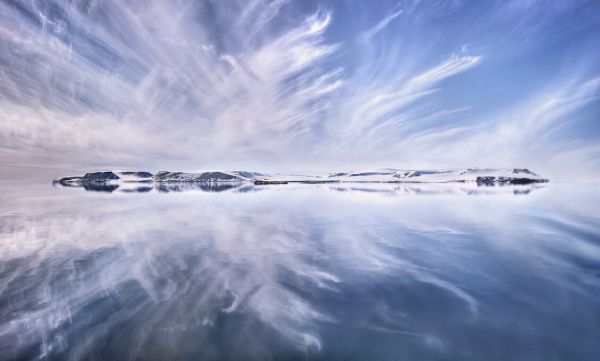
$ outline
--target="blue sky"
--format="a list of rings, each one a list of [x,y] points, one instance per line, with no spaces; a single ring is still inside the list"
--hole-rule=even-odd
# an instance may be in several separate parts
[[[313,172],[384,167],[411,168],[527,167],[549,176],[572,172],[591,177],[600,175],[600,1],[232,1],[1,1],[0,7],[0,167],[41,167],[59,169],[139,168],[150,169],[239,169]]]

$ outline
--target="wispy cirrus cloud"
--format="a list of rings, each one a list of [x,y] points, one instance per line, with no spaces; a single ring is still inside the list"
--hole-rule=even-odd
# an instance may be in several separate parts
[[[142,160],[148,148],[160,148],[170,157],[207,159],[224,152],[261,154],[283,147],[291,139],[307,131],[317,114],[325,109],[322,97],[342,84],[340,69],[316,68],[338,48],[337,44],[324,42],[323,35],[331,20],[331,14],[324,12],[310,14],[297,24],[269,35],[269,39],[256,39],[230,50],[226,42],[237,43],[252,24],[241,21],[230,36],[212,38],[211,29],[187,15],[188,11],[202,12],[203,3],[198,9],[180,9],[157,3],[143,9],[128,5],[94,3],[86,10],[67,4],[57,4],[53,7],[26,9],[4,3],[1,14],[8,20],[3,30],[7,51],[2,74],[3,106],[11,118],[2,125],[2,136],[9,145],[38,144],[40,152],[61,150],[90,152],[101,149],[109,153],[138,154]],[[276,14],[272,3],[256,3],[246,12],[264,16],[264,10],[271,13],[264,21]],[[30,14],[35,21],[26,20]]]
[[[435,85],[441,81],[452,76],[468,70],[476,65],[480,60],[480,56],[461,55],[453,54],[436,65],[408,79],[401,79],[394,81],[387,79],[377,79],[369,91],[355,93],[355,97],[346,98],[341,106],[349,110],[346,119],[351,119],[346,124],[338,127],[345,132],[340,137],[346,142],[355,143],[358,137],[365,144],[379,145],[377,136],[388,131],[390,127],[410,127],[416,116],[410,106],[419,101],[435,94],[436,90]],[[365,80],[360,77],[355,81],[360,82]]]
[[[591,118],[598,104],[599,57],[591,50],[600,21],[591,15],[597,5],[590,3],[531,5],[526,11],[512,3],[477,4],[453,3],[384,3],[357,12],[360,3],[269,1],[149,2],[143,5],[132,2],[3,2],[0,6],[0,110],[3,116],[0,126],[0,163],[4,165],[29,164],[35,166],[184,168],[239,167],[273,170],[325,170],[333,167],[412,166],[525,165],[533,162],[543,167],[555,167],[550,152],[531,152],[531,148],[548,150],[563,147],[569,155],[590,147],[600,133]],[[501,154],[489,144],[500,144],[512,150]],[[535,14],[543,15],[543,22],[534,22]],[[519,32],[511,27],[516,16]]]
[[[402,14],[404,10],[399,10],[395,11],[386,16],[378,22],[371,28],[365,31],[361,35],[361,41],[368,41],[375,35],[380,32],[392,21]]]

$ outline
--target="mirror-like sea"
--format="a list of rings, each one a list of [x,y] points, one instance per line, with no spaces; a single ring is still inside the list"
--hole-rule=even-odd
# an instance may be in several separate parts
[[[600,185],[550,183],[541,187],[462,189],[439,187],[345,185],[209,186],[115,189],[56,188],[49,184],[21,184],[6,182],[0,185],[0,360],[434,360],[598,360],[600,353]]]

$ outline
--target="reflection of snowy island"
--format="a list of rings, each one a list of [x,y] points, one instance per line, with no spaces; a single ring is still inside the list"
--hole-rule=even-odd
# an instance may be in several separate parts
[[[207,191],[218,191],[234,189],[246,189],[250,186],[262,186],[284,184],[351,184],[355,183],[368,184],[397,184],[407,186],[443,184],[450,185],[490,186],[501,185],[526,185],[536,183],[544,183],[549,181],[526,169],[475,169],[453,170],[412,170],[383,169],[374,171],[333,173],[323,176],[289,175],[270,174],[242,171],[212,171],[192,173],[162,171],[155,174],[143,171],[111,171],[88,173],[83,176],[64,177],[54,181],[55,184],[70,187],[82,187],[87,190],[104,191],[110,192],[118,188],[124,192],[146,192],[156,188],[159,192],[197,189]]]

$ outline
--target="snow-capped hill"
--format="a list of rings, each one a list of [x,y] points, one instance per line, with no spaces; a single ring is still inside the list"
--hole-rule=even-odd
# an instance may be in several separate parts
[[[63,177],[59,179],[54,180],[54,183],[60,184],[64,186],[80,186],[85,183],[104,183],[112,181],[119,180],[120,178],[118,175],[111,171],[107,171],[105,172],[99,172],[87,173],[83,176],[75,176]]]
[[[395,172],[397,173],[393,174],[393,177],[403,179],[405,179],[419,176],[422,174],[418,171],[403,171],[399,172]]]
[[[270,175],[263,173],[256,172],[242,171],[233,171],[230,173],[238,177],[247,179],[248,180],[255,180],[261,178],[266,178],[270,177]]]
[[[54,181],[56,183],[67,185],[74,185],[86,183],[88,184],[95,183],[135,182],[149,181],[153,177],[152,173],[143,171],[104,171],[100,172],[95,172],[87,173],[83,176],[78,176],[64,177]]]
[[[513,169],[512,173],[517,174],[526,174],[534,176],[538,176],[538,175],[534,173],[527,169]]]
[[[388,172],[384,171],[378,171],[354,173],[336,173],[336,176],[329,175],[329,179],[336,179],[343,182],[396,182],[419,183],[472,182],[485,184],[494,183],[510,183],[517,184],[534,183],[548,181],[527,169],[485,169],[471,168],[462,170],[397,170]]]
[[[256,172],[238,171],[227,172],[219,171],[211,171],[196,173],[173,172],[165,171],[157,172],[152,179],[156,182],[217,182],[252,181],[260,177],[268,177],[268,175]]]
[[[458,170],[405,170],[386,168],[387,169],[370,170],[354,172],[336,172],[323,176],[314,176],[278,175],[257,180],[262,185],[288,183],[333,183],[337,182],[350,183],[446,183],[457,182],[461,183],[470,182],[481,185],[498,184],[524,184],[545,182],[548,181],[527,169],[485,169],[473,168]]]
[[[154,175],[153,181],[158,182],[206,182],[227,181],[242,180],[234,175],[222,172],[213,172],[191,173],[177,172],[161,171]]]
[[[151,182],[238,182],[253,181],[260,178],[266,178],[270,177],[268,174],[245,171],[232,171],[228,172],[222,171],[210,171],[194,173],[179,172],[161,171],[155,174],[145,171],[105,171],[88,173],[83,176],[75,176],[59,178],[53,182],[68,186],[77,186],[82,184],[103,183],[129,183],[142,182],[146,183]]]

